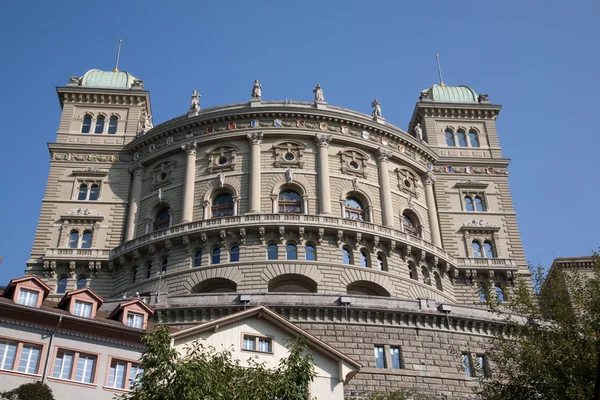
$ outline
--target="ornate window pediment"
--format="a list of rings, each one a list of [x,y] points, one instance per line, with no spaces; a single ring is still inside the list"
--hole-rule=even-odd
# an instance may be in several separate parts
[[[74,170],[73,169],[72,174],[73,176],[82,177],[101,177],[106,176],[108,175],[108,171],[103,169],[91,167],[86,168]]]
[[[273,146],[273,150],[275,159],[274,164],[275,167],[290,167],[303,168],[304,162],[302,159],[304,151],[306,148],[306,146],[299,144],[291,142],[285,142]]]
[[[339,153],[341,165],[341,171],[346,174],[353,175],[358,177],[367,178],[367,164],[369,157],[364,153],[360,151],[353,149],[343,150]]]
[[[177,163],[173,160],[169,160],[164,162],[160,163],[152,169],[151,174],[152,178],[153,188],[156,188],[170,184],[173,182],[173,173],[175,169]]]
[[[207,169],[209,173],[224,171],[234,170],[236,162],[236,156],[238,151],[236,148],[228,146],[221,146],[223,147],[216,148],[211,151],[207,152],[208,158],[208,167]]]
[[[489,183],[481,181],[473,180],[464,180],[466,181],[461,181],[457,182],[454,186],[457,188],[478,189],[484,189],[488,187]]]
[[[407,169],[403,168],[397,168],[396,170],[398,178],[398,185],[399,189],[405,192],[410,194],[417,199],[417,193],[418,193],[416,189],[417,181],[416,175]]]
[[[501,228],[493,225],[488,222],[481,219],[479,220],[475,219],[463,224],[460,229],[461,231],[482,232],[498,232]]]
[[[83,208],[79,208],[63,214],[61,216],[61,220],[73,222],[78,221],[86,222],[93,221],[102,221],[103,217],[100,213],[93,209]]]

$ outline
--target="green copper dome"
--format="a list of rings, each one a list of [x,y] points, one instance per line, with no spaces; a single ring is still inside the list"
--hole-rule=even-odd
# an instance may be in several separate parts
[[[125,71],[104,71],[96,69],[93,69],[86,72],[81,81],[81,86],[94,87],[128,89],[132,88],[137,80],[133,75]]]
[[[473,89],[467,86],[447,86],[433,85],[431,88],[423,90],[421,93],[421,98],[426,98],[431,101],[444,102],[478,103],[478,95]]]

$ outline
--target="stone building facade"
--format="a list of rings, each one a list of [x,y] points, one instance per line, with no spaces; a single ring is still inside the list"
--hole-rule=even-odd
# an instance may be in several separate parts
[[[143,82],[126,72],[92,70],[57,89],[62,110],[56,141],[50,144],[50,172],[28,270],[54,289],[71,290],[81,278],[105,299],[136,292],[150,298],[158,316],[181,328],[231,314],[249,305],[265,305],[364,365],[345,389],[346,398],[360,398],[371,390],[407,387],[438,397],[468,398],[476,381],[476,359],[484,360],[486,338],[496,321],[478,306],[480,283],[494,286],[498,296],[507,297],[516,278],[528,274],[508,183],[508,160],[502,156],[495,124],[501,108],[466,86],[434,86],[420,93],[407,131],[389,124],[376,110],[372,116],[327,104],[320,95],[313,102],[263,101],[260,91],[250,101],[201,110],[196,96],[187,112],[153,128],[149,93],[143,89]]]

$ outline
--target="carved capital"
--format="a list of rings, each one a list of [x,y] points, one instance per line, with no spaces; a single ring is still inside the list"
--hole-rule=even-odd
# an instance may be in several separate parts
[[[187,154],[185,155],[196,155],[197,141],[194,140],[194,141],[187,143],[181,146],[182,150]]]
[[[262,131],[257,132],[247,133],[247,138],[252,145],[258,145],[262,144],[264,135]]]
[[[392,156],[392,152],[382,147],[379,147],[376,152],[376,156],[378,161],[384,162],[388,162],[389,158]]]
[[[318,146],[321,147],[328,147],[332,139],[332,135],[329,135],[319,133],[315,135],[315,139]]]
[[[430,171],[425,172],[422,176],[423,183],[426,185],[432,185],[434,184],[436,180],[435,176],[432,171],[428,170]]]
[[[129,168],[129,172],[133,174],[135,178],[137,176],[142,177],[144,173],[144,168],[141,162],[138,162],[133,165],[133,166]]]

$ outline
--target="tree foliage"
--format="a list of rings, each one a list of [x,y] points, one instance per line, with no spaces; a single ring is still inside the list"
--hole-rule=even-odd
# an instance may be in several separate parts
[[[51,389],[44,383],[40,381],[36,381],[36,382],[24,384],[13,390],[6,392],[0,394],[0,397],[12,400],[54,400],[53,394]]]
[[[504,318],[506,325],[496,333],[488,356],[493,365],[492,377],[483,379],[481,397],[486,400],[539,399],[550,400],[555,399],[588,400],[593,398],[600,346],[600,259],[594,253],[595,265],[592,274],[585,275],[575,270],[552,269],[549,275],[545,276],[541,267],[531,268],[534,290],[523,280],[519,279],[508,303],[500,303],[490,295],[489,288],[485,288],[489,308]]]
[[[193,342],[188,348],[186,355],[178,355],[176,350],[172,348],[168,328],[160,324],[155,331],[144,336],[143,341],[147,348],[141,359],[141,366],[144,370],[142,377],[135,383],[131,392],[120,396],[121,399],[138,400],[235,400],[275,399],[280,400],[308,400],[308,385],[315,377],[314,365],[312,356],[306,352],[306,345],[301,339],[288,343],[289,356],[280,360],[278,367],[274,369],[267,368],[264,364],[252,361],[247,365],[241,365],[239,360],[233,358],[232,352],[228,350],[217,352],[214,348],[206,346],[200,341]]]

